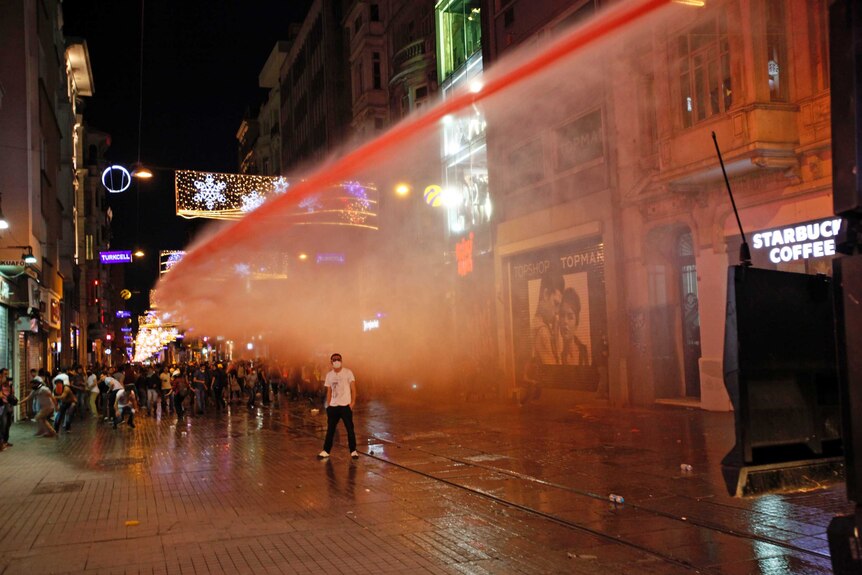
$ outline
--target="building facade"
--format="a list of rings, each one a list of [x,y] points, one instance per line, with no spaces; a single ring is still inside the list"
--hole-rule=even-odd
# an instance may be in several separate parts
[[[343,3],[315,0],[290,47],[279,72],[281,103],[281,173],[295,173],[299,168],[322,160],[338,146],[344,144],[350,121],[350,95],[342,27],[343,17]]]
[[[55,0],[18,0],[0,5],[0,146],[5,151],[0,158],[0,202],[10,228],[0,231],[0,364],[10,370],[18,387],[27,384],[29,369],[55,368],[89,361],[89,288],[93,272],[89,264],[98,246],[94,239],[97,209],[104,219],[105,212],[97,197],[102,193],[89,165],[89,139],[82,112],[83,99],[93,94],[93,78],[86,41],[63,36],[62,4]]]
[[[579,367],[568,369],[559,349],[547,360],[547,378],[551,389],[593,392],[608,373],[611,402],[631,404],[676,403],[718,410],[731,409],[723,383],[722,359],[727,266],[738,263],[739,234],[716,155],[712,132],[721,145],[741,219],[753,242],[755,265],[810,273],[827,272],[834,247],[831,208],[830,116],[825,2],[814,0],[731,0],[706,3],[704,7],[674,6],[659,24],[620,33],[612,47],[605,42],[599,55],[587,51],[568,73],[578,75],[582,67],[607,71],[593,81],[570,87],[564,104],[515,138],[489,142],[491,187],[501,211],[495,246],[497,277],[507,295],[498,307],[500,347],[513,386],[529,358],[536,355],[536,308],[544,290],[540,285],[547,267],[564,278],[563,291],[580,292]],[[489,61],[493,64],[521,45],[547,45],[602,10],[592,2],[513,2],[488,2]]]

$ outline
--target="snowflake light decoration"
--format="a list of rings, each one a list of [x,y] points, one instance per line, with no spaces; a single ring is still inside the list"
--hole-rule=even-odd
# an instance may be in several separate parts
[[[245,213],[253,211],[262,205],[265,201],[265,195],[255,190],[253,190],[248,194],[241,196],[242,203],[240,210]]]
[[[193,199],[199,203],[206,205],[207,209],[211,210],[218,204],[225,202],[226,198],[223,192],[226,187],[226,182],[215,182],[214,178],[212,174],[207,174],[204,181],[195,181],[194,185],[198,192],[194,195]]]
[[[299,202],[298,206],[303,209],[310,213],[312,213],[324,207],[319,194],[314,194],[305,198]]]
[[[273,191],[277,194],[282,194],[286,192],[289,186],[289,182],[284,177],[280,177],[274,181],[273,186]]]

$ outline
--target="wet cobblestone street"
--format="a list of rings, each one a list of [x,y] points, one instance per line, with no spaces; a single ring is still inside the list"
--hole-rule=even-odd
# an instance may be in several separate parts
[[[0,548],[0,573],[501,573],[670,574],[674,573],[793,574],[831,573],[825,530],[833,514],[850,512],[842,483],[795,493],[734,500],[725,493],[718,462],[733,444],[732,415],[676,408],[625,410],[593,404],[570,408],[543,404],[463,403],[442,404],[419,397],[363,403],[355,411],[361,458],[351,461],[342,429],[330,460],[318,461],[326,417],[301,403],[247,410],[235,405],[230,416],[205,415],[181,421],[140,417],[135,430],[86,420],[55,440],[32,437],[36,425],[26,422],[13,425],[12,448],[0,454]],[[610,492],[625,497],[624,505],[610,503]]]

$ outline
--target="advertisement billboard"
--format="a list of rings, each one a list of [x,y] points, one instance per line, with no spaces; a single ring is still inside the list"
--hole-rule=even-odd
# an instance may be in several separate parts
[[[513,342],[517,380],[521,380],[530,365],[534,366],[542,384],[549,387],[587,391],[595,391],[598,384],[598,367],[605,365],[607,358],[607,321],[604,278],[604,244],[598,239],[547,248],[514,256],[509,261],[509,269]]]

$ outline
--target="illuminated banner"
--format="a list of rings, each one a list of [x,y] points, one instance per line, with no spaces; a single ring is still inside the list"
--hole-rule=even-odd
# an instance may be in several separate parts
[[[274,196],[290,193],[290,183],[285,177],[234,174],[177,170],[175,174],[176,214],[184,218],[239,219],[258,208],[268,199]],[[377,191],[375,187],[357,182],[343,182],[306,195],[284,216],[295,218],[296,223],[307,224],[335,224],[365,227],[376,229],[377,201]]]
[[[160,272],[160,276],[171,270],[173,266],[181,260],[185,256],[186,252],[182,250],[171,250],[169,251],[163,250],[159,252]]]
[[[114,264],[131,263],[133,259],[131,251],[100,251],[100,264]]]
[[[768,254],[769,259],[773,264],[786,263],[794,261],[833,256],[836,252],[836,238],[844,222],[841,218],[829,219],[805,222],[782,228],[757,232],[752,235],[752,248]]]

